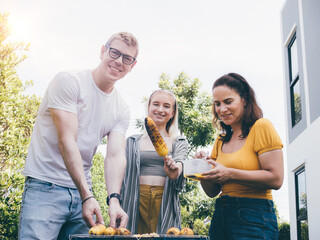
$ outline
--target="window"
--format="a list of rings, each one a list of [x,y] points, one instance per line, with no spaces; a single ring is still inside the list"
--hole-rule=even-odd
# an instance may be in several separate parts
[[[300,86],[299,77],[298,56],[297,43],[296,38],[296,34],[294,34],[288,46],[289,68],[290,91],[291,112],[292,126],[294,126],[302,119],[301,102]]]
[[[308,236],[308,226],[307,207],[307,203],[306,184],[306,180],[305,167],[301,167],[298,171],[295,172],[295,179],[296,197],[296,201],[297,221],[297,228],[298,240],[305,240],[309,239]]]

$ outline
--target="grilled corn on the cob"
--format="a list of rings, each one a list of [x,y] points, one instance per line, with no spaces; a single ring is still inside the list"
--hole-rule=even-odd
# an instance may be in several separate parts
[[[187,227],[186,227],[182,229],[181,228],[180,235],[194,235],[194,234],[193,230]]]
[[[104,233],[106,235],[117,235],[118,233],[118,232],[117,228],[111,227],[107,227]]]
[[[172,227],[167,230],[167,235],[179,235],[180,234],[180,230],[179,229],[175,227]]]
[[[128,229],[124,228],[118,228],[118,235],[130,235],[131,233]]]
[[[155,149],[159,156],[164,157],[168,154],[169,151],[167,146],[164,140],[160,134],[154,122],[150,117],[146,117],[145,120],[145,126],[149,136],[155,148]]]
[[[90,229],[89,232],[90,235],[104,235],[106,228],[103,224],[99,224],[95,226]]]

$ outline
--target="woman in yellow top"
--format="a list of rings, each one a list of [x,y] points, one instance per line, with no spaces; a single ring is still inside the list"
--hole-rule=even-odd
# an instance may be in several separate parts
[[[203,174],[201,181],[202,188],[210,198],[220,194],[216,201],[214,214],[212,219],[209,233],[211,240],[222,239],[278,239],[278,232],[277,221],[272,198],[271,189],[279,190],[283,181],[283,156],[282,149],[283,145],[279,136],[270,121],[264,118],[262,111],[257,103],[254,91],[243,77],[235,73],[229,73],[216,80],[212,88],[213,100],[213,124],[221,129],[221,133],[215,141],[211,156],[207,157],[209,162],[213,165],[213,169]],[[198,152],[195,157],[201,158],[206,157],[204,152]]]

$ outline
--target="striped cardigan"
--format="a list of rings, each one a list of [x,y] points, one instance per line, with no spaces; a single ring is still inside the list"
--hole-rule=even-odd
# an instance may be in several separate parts
[[[127,228],[133,233],[137,233],[137,228],[139,209],[139,187],[140,165],[140,141],[141,135],[133,135],[127,139],[126,151],[127,163],[126,173],[124,179],[121,190],[122,204],[123,210],[127,213],[129,218]],[[181,213],[179,197],[178,193],[183,189],[185,180],[182,173],[177,180],[172,180],[167,177],[166,178],[162,200],[157,228],[156,232],[159,234],[165,234],[169,227],[175,227],[181,229]],[[187,140],[183,137],[179,137],[173,142],[172,149],[172,158],[176,161],[182,161],[186,159],[188,150],[188,145]]]

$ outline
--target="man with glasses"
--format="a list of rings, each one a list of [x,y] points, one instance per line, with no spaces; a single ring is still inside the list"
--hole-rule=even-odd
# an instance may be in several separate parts
[[[107,201],[109,206],[110,226],[115,227],[126,227],[128,216],[120,206],[120,190],[126,166],[125,149],[125,134],[129,125],[130,115],[128,106],[114,86],[117,81],[125,76],[135,66],[138,53],[138,43],[135,37],[130,33],[123,32],[112,35],[106,45],[102,46],[100,56],[101,62],[95,69],[75,72],[62,72],[56,75],[49,85],[41,104],[33,131],[23,174],[26,178],[21,208],[19,227],[19,239],[69,239],[70,234],[88,233],[89,228],[99,223],[104,223],[99,205],[92,193],[90,169],[92,165],[92,159],[102,139],[107,135],[107,151],[104,163],[105,180],[108,194]]]

